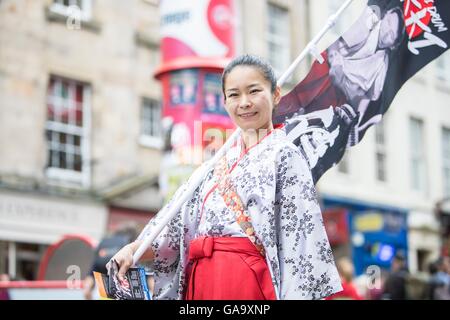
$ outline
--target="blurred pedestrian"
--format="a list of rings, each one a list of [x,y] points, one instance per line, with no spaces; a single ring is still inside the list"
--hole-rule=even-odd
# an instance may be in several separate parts
[[[326,300],[361,300],[363,299],[358,292],[355,285],[353,281],[354,273],[354,268],[353,264],[348,257],[343,257],[338,259],[336,263],[337,269],[339,273],[341,280],[343,290],[328,297]]]
[[[7,288],[0,288],[0,300],[10,300],[10,296]],[[9,275],[7,274],[0,274],[0,283],[5,282],[9,282],[10,280]]]
[[[450,300],[450,257],[441,257],[434,262],[430,264],[429,268],[431,276],[429,284],[429,291],[428,298],[432,300]]]
[[[84,280],[83,289],[83,293],[86,300],[92,300],[95,286],[95,282],[93,274],[94,271],[100,273],[107,274],[106,264],[122,247],[135,239],[139,233],[135,224],[131,223],[127,223],[118,227],[118,228],[114,233],[103,238],[96,249],[93,262],[90,271]]]
[[[409,273],[406,264],[406,259],[405,255],[401,252],[397,252],[392,261],[391,271],[386,280],[384,284],[383,290],[382,299],[393,300],[407,300],[407,280]]]

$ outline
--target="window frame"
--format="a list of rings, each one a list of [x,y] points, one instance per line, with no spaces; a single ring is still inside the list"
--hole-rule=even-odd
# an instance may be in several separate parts
[[[85,188],[90,187],[91,179],[91,166],[90,161],[91,157],[90,150],[90,135],[91,119],[90,115],[91,107],[91,100],[92,90],[89,84],[79,81],[55,75],[50,75],[47,87],[46,102],[46,110],[48,110],[48,104],[56,97],[52,94],[51,97],[49,91],[50,82],[53,78],[57,82],[62,83],[63,81],[69,83],[69,88],[68,96],[69,103],[74,103],[73,94],[73,88],[80,84],[83,89],[82,112],[82,128],[72,124],[66,124],[46,118],[45,129],[46,133],[49,131],[53,133],[63,133],[69,135],[76,135],[80,137],[80,145],[81,171],[74,170],[55,167],[50,167],[50,160],[48,157],[50,150],[55,149],[48,144],[52,143],[59,144],[59,142],[54,142],[46,137],[46,145],[47,159],[45,173],[47,179],[64,183],[75,184],[80,185]],[[61,99],[61,96],[56,98]]]
[[[445,84],[450,85],[450,55],[446,52],[444,52],[436,61],[435,67],[436,77],[437,81],[443,81]]]
[[[65,5],[61,3],[64,0],[52,0],[52,3],[49,8],[53,12],[59,14],[63,16],[69,17],[70,15],[69,9],[73,6],[77,6],[80,10],[81,16],[80,14],[81,21],[88,21],[92,20],[92,7],[93,5],[92,0],[80,0],[81,2],[81,7],[79,7],[75,4],[76,0],[68,0],[72,3],[68,6]]]
[[[291,29],[291,14],[289,9],[269,1],[267,4],[267,18],[268,20],[266,28],[267,46],[267,54],[269,63],[272,65],[278,77],[284,72],[286,68],[290,66],[292,53],[291,46],[292,46],[291,39],[292,30]],[[278,28],[286,28],[285,32],[281,32],[280,34],[275,34],[271,29],[272,23]],[[278,13],[282,12],[286,21],[281,20],[279,15],[275,18],[274,14],[275,10]],[[271,50],[271,44],[277,47],[276,51]],[[276,57],[272,56],[275,52]]]
[[[144,97],[141,99],[140,112],[140,116],[139,118],[140,122],[139,143],[144,146],[157,149],[162,149],[163,145],[162,129],[161,125],[159,129],[159,134],[154,135],[146,133],[144,129],[144,109],[148,106],[151,108],[158,108],[159,112],[159,120],[152,120],[161,124],[162,114],[162,108],[161,103],[158,99],[152,98]]]
[[[419,192],[427,195],[428,189],[427,167],[426,165],[425,140],[425,124],[423,119],[416,117],[411,117],[409,118],[410,160],[410,177],[411,181],[410,185],[413,191]],[[419,125],[420,129],[419,134],[413,132],[414,128],[413,127],[414,123]],[[420,140],[418,144],[417,138],[417,136]],[[416,177],[418,180],[416,181]]]

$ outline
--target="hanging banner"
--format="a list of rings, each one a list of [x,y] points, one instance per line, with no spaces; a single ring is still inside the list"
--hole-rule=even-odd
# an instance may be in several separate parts
[[[380,121],[403,84],[421,69],[446,51],[450,42],[450,0],[370,0],[358,21],[323,53],[324,63],[315,62],[309,74],[289,93],[282,98],[274,119],[275,124],[285,122],[286,131],[307,159],[311,168],[315,183],[331,167],[340,161],[347,147],[351,147],[361,141],[367,129]]]

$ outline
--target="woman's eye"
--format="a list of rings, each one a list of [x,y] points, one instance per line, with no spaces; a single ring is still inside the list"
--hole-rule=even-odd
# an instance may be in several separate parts
[[[252,94],[259,92],[261,91],[258,89],[254,89],[249,92]]]
[[[238,95],[236,93],[232,93],[227,96],[229,98],[235,97]]]

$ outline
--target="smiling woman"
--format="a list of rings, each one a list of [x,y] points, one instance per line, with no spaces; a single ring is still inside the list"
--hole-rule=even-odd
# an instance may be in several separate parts
[[[254,66],[247,64],[251,62],[251,56],[244,56],[240,59],[235,60],[224,70],[223,81],[223,86],[225,101],[225,107],[231,118],[236,125],[242,129],[244,142],[248,148],[252,139],[258,142],[261,135],[265,135],[268,131],[273,130],[272,117],[274,106],[277,105],[281,97],[280,88],[276,86],[276,81],[272,71],[263,64]]]
[[[222,81],[226,109],[234,123],[242,129],[242,135],[230,149],[206,175],[204,180],[154,242],[143,257],[153,261],[155,276],[155,299],[220,300],[320,299],[341,290],[341,285],[325,230],[309,166],[305,158],[295,146],[286,139],[286,134],[282,126],[273,128],[272,112],[281,97],[272,68],[265,62],[256,56],[244,55],[233,60],[224,71]],[[113,257],[120,266],[119,278],[123,275],[132,263],[134,254],[144,238],[159,224],[162,215],[157,215],[146,227],[136,241],[128,245]],[[182,186],[166,206],[170,207],[184,193]]]

